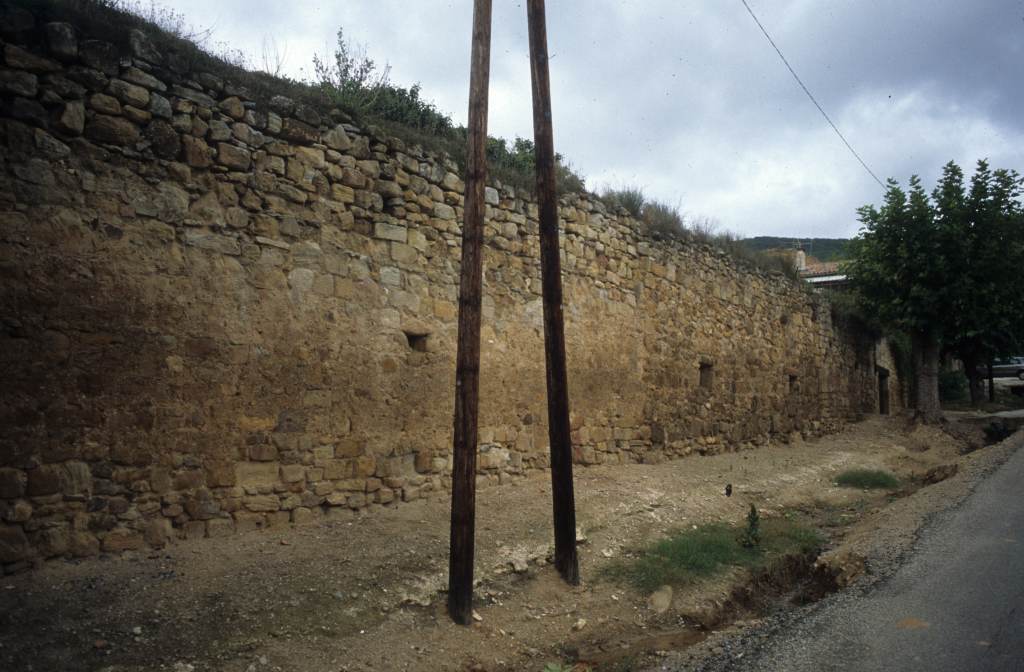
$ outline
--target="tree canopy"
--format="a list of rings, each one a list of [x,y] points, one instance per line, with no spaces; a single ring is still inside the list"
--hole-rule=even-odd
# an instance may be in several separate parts
[[[991,170],[985,160],[981,160],[967,188],[962,170],[952,161],[947,164],[935,189],[929,196],[917,175],[910,179],[908,192],[891,179],[881,207],[867,205],[857,210],[863,227],[851,246],[851,260],[846,269],[863,310],[890,331],[910,334],[916,370],[915,408],[929,420],[938,415],[937,372],[940,347],[957,354],[966,364],[969,375],[976,376],[977,366],[996,355],[1013,354],[1024,345],[1024,213],[1021,202],[1022,180],[1014,170]]]

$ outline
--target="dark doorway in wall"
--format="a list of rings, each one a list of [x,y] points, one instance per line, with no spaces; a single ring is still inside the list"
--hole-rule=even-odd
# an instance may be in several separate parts
[[[701,388],[709,390],[712,388],[714,376],[713,365],[708,362],[701,362],[699,372],[699,384]]]
[[[789,389],[790,393],[795,393],[799,391],[799,387],[798,376],[794,374],[789,374],[788,379]]]
[[[889,371],[882,367],[877,367],[878,379],[879,413],[887,416],[890,412]]]

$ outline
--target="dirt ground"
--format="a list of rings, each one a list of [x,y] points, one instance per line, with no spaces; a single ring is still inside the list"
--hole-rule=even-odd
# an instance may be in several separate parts
[[[868,568],[874,557],[905,544],[925,514],[949,500],[951,488],[967,488],[968,476],[998,457],[992,448],[960,456],[960,443],[935,428],[908,429],[903,420],[874,417],[825,438],[708,457],[697,456],[656,465],[577,468],[575,473],[582,584],[575,588],[564,585],[548,562],[551,546],[550,478],[545,472],[478,493],[476,621],[470,628],[453,625],[444,615],[449,505],[445,496],[304,527],[183,543],[156,553],[49,564],[35,572],[7,577],[0,583],[0,668],[8,670],[106,670],[110,672],[223,670],[233,672],[380,670],[543,670],[547,662],[599,661],[598,670],[638,669],[708,636],[702,626],[722,621],[735,586],[750,579],[738,571],[672,594],[668,607],[600,575],[600,569],[638,546],[684,527],[712,521],[742,521],[751,502],[766,516],[796,512],[814,522],[830,539],[823,558],[841,583]],[[831,482],[838,472],[852,467],[885,468],[914,484],[896,495],[839,488]],[[920,487],[926,474],[939,481],[952,473],[955,464],[959,473],[936,486]],[[723,496],[726,483],[734,485],[732,498]],[[706,643],[684,655],[695,655],[712,644]]]

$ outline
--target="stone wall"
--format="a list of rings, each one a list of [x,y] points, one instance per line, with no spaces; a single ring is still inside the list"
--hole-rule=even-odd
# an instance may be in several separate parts
[[[67,23],[44,23],[23,12],[7,28],[0,71],[0,370],[0,565],[12,572],[48,557],[83,556],[343,515],[444,492],[449,485],[462,185],[454,163],[346,123],[341,113],[314,109],[278,95],[258,104],[247,90],[210,73],[189,71],[140,32],[132,32],[129,51],[79,33]],[[753,447],[773,439],[818,435],[877,407],[876,347],[834,327],[828,306],[788,279],[748,268],[706,245],[646,241],[633,220],[586,195],[569,195],[561,203],[574,456],[578,464],[612,464]],[[487,189],[479,484],[502,483],[548,465],[536,205],[529,194],[497,184]]]

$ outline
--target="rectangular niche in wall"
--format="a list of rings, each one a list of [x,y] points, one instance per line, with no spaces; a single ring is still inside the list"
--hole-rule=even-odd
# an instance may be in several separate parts
[[[788,380],[789,390],[791,393],[795,393],[799,391],[799,383],[798,376],[794,374],[788,374]]]
[[[428,345],[429,333],[421,333],[404,331],[409,346],[413,351],[422,352],[428,352]]]
[[[713,364],[707,361],[703,361],[700,363],[699,374],[699,384],[700,388],[708,390],[712,388],[714,380],[714,371]]]

